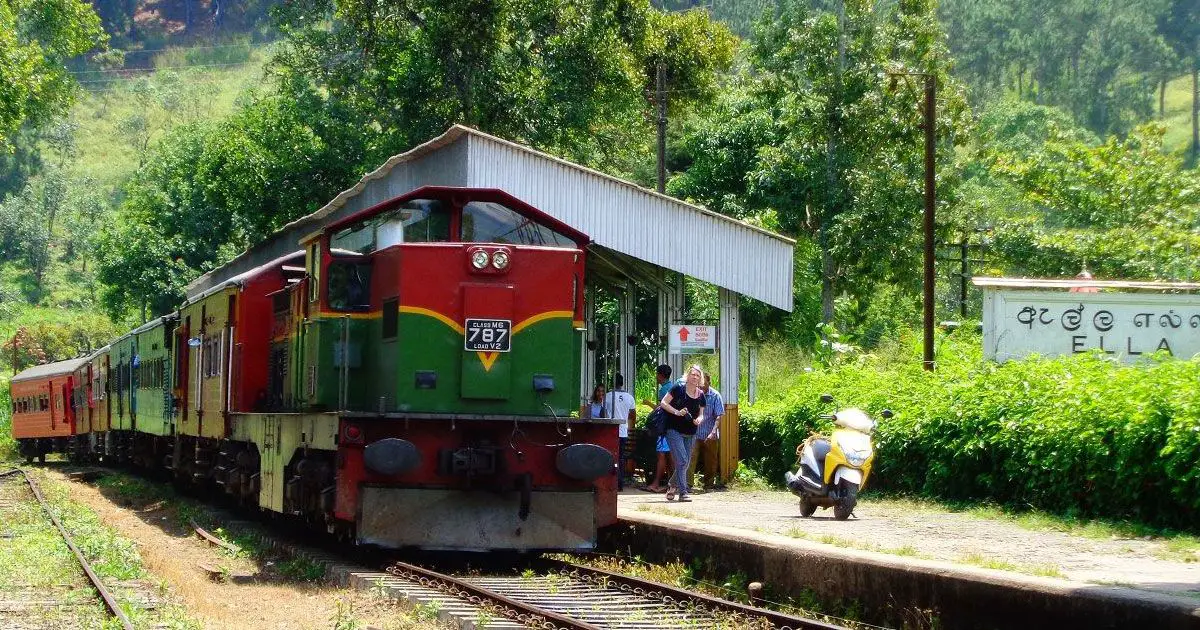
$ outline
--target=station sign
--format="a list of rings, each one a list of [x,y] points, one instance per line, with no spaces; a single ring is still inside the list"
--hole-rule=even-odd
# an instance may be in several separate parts
[[[683,324],[669,326],[668,339],[668,355],[715,353],[716,348],[717,326]]]
[[[1187,359],[1200,354],[1200,295],[1143,293],[1086,293],[1000,290],[990,289],[984,293],[984,356],[1001,362],[1033,355],[1056,356],[1098,351],[1126,361],[1132,361],[1159,351],[1170,356]]]

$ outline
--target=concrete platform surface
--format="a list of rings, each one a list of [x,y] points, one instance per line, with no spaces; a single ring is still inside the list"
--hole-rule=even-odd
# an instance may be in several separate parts
[[[693,494],[691,503],[668,502],[663,495],[627,489],[619,498],[619,516],[632,520],[668,516],[702,527],[709,525],[731,528],[730,535],[741,529],[772,536],[781,544],[797,543],[816,544],[829,549],[873,551],[899,559],[933,560],[969,568],[999,570],[1015,578],[1057,578],[1094,585],[1119,586],[1190,598],[1200,607],[1200,556],[1194,548],[1178,548],[1163,540],[1091,536],[1023,527],[1011,519],[991,519],[913,501],[864,498],[849,521],[834,521],[831,510],[820,510],[810,519],[799,516],[797,499],[785,491],[730,491]]]

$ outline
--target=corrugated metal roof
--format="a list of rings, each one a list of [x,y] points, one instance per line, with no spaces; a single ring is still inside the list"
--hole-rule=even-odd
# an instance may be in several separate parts
[[[22,371],[12,378],[11,382],[18,382],[54,376],[70,374],[76,369],[88,361],[87,357],[73,359],[35,366]]]
[[[293,250],[300,238],[340,218],[427,185],[498,188],[589,235],[596,245],[748,296],[788,311],[792,310],[792,240],[588,168],[456,124],[441,136],[391,159],[312,214],[288,224],[267,241],[188,285],[189,298],[225,280]]]

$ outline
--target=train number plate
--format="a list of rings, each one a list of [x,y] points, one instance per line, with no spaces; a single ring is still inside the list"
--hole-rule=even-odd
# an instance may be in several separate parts
[[[465,325],[465,350],[470,351],[497,352],[508,352],[511,348],[511,321],[499,319],[475,319],[467,318]]]

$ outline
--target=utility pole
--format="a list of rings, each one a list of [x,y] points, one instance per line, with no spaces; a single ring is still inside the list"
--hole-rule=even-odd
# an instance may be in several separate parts
[[[657,65],[656,82],[657,124],[657,192],[665,194],[666,169],[665,164],[666,138],[667,113],[666,100],[666,71],[664,62],[659,61]]]
[[[936,140],[935,136],[936,114],[935,110],[936,90],[936,75],[932,72],[924,73],[925,85],[924,122],[925,144],[924,167],[924,228],[923,329],[923,366],[926,371],[935,370],[934,351],[934,290],[935,276],[934,272],[935,192],[935,160]]]
[[[967,313],[967,284],[969,271],[968,266],[969,241],[965,234],[960,244],[960,254],[961,258],[960,265],[960,298],[959,302],[960,318],[965,320]]]

